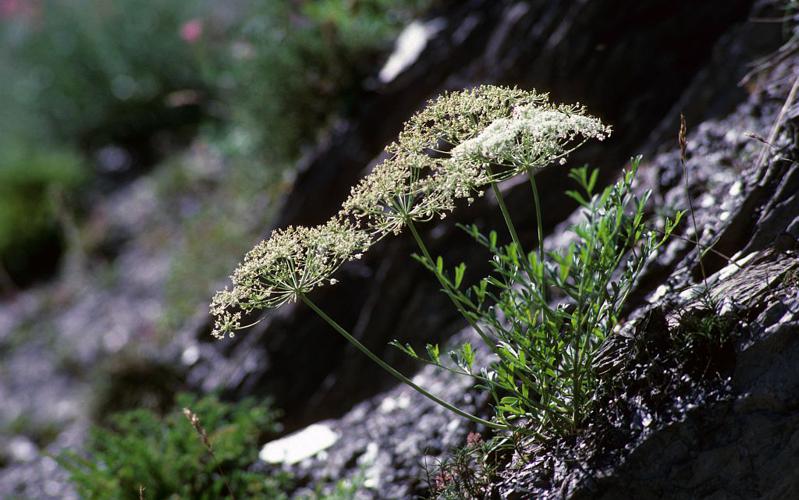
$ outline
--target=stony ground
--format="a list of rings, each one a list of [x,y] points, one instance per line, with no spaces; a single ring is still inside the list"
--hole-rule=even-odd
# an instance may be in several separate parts
[[[574,161],[600,166],[608,183],[632,153],[646,153],[640,183],[655,190],[654,203],[665,210],[688,205],[676,142],[677,118],[684,110],[689,122],[688,181],[703,242],[738,260],[740,267],[711,254],[705,262],[713,294],[719,300],[729,341],[719,348],[697,343],[689,353],[680,343],[686,325],[706,317],[689,293],[700,283],[694,246],[676,239],[642,279],[623,330],[606,348],[607,390],[595,422],[578,438],[551,443],[524,466],[510,456],[497,463],[506,468],[493,485],[495,496],[616,497],[631,488],[639,497],[752,496],[788,497],[798,495],[789,466],[797,452],[796,397],[797,259],[799,173],[794,162],[796,106],[788,97],[798,73],[795,47],[789,45],[742,86],[737,85],[757,57],[774,51],[782,41],[780,26],[743,21],[774,14],[772,1],[655,2],[610,18],[601,13],[618,11],[610,1],[575,3],[467,1],[438,11],[428,23],[430,39],[415,62],[364,97],[354,120],[339,123],[300,164],[295,188],[285,199],[276,224],[312,222],[328,216],[408,115],[438,91],[484,82],[511,82],[551,90],[557,100],[582,100],[615,125],[616,139],[605,150],[589,149]],[[303,483],[347,477],[363,480],[362,497],[401,498],[430,493],[430,473],[451,448],[464,445],[473,428],[403,387],[397,387],[300,308],[286,308],[234,342],[212,343],[209,338],[203,289],[167,328],[169,279],[190,235],[187,228],[198,212],[198,193],[227,176],[225,164],[197,143],[170,182],[167,167],[108,193],[89,216],[83,235],[88,250],[71,256],[62,278],[17,294],[0,307],[0,497],[69,498],[74,496],[49,453],[80,445],[92,416],[145,401],[158,408],[178,389],[222,390],[229,396],[273,394],[286,412],[287,431],[320,421],[340,437],[321,455],[290,466]],[[398,239],[378,249],[361,264],[343,270],[342,283],[318,300],[369,345],[404,370],[419,368],[385,345],[394,338],[419,343],[469,337],[447,308],[431,279],[409,259],[410,241]],[[465,383],[424,368],[415,375],[420,384],[469,410],[489,412],[484,400]],[[558,202],[566,176],[554,170],[540,179],[550,190],[547,246],[561,245],[559,234],[573,207]],[[428,231],[436,251],[451,261],[471,258],[459,233],[437,226]],[[462,219],[497,226],[490,197],[461,214]],[[236,248],[210,246],[213,253],[230,255],[217,278],[223,278],[250,242]],[[262,218],[252,218],[239,233],[253,240],[267,231]],[[508,199],[521,214],[530,202],[514,185],[508,185]],[[533,236],[532,216],[523,225],[524,238]],[[267,199],[248,211],[266,214]],[[684,237],[696,237],[689,225],[683,225]],[[192,260],[189,271],[204,267]]]

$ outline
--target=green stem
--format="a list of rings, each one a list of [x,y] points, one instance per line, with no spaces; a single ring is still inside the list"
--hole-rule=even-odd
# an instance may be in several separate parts
[[[538,191],[533,172],[528,170],[528,175],[533,193],[533,195],[536,215],[539,258],[540,263],[544,261],[544,247],[543,230],[542,215]]]
[[[536,217],[539,261],[542,266],[544,262],[544,250],[543,227],[542,215],[538,190],[532,170],[527,171],[533,194]],[[542,280],[542,291],[544,302],[548,304],[550,297],[549,290],[546,285],[544,280]],[[540,320],[543,326],[546,320],[546,308],[542,306],[541,311]]]
[[[399,380],[434,402],[453,412],[478,424],[481,424],[494,429],[505,430],[509,428],[507,426],[486,420],[466,412],[435,396],[413,382],[408,378],[385,362],[362,344],[313,303],[306,295],[300,294],[302,301],[354,346],[382,368]]]
[[[504,197],[499,188],[497,182],[491,182],[491,186],[494,193],[504,219],[507,228],[510,234],[512,239],[516,246],[519,253],[524,256],[526,255],[523,248],[505,203]],[[494,175],[493,174],[490,167],[486,167],[490,177]]]
[[[497,355],[497,349],[495,343],[469,316],[461,304],[448,293],[446,293],[450,300],[462,316],[466,319],[469,324],[478,334],[486,345]],[[407,224],[425,259],[434,267],[435,263],[414,224],[412,220],[408,220]],[[449,285],[438,272],[434,272],[435,275],[442,287],[446,290],[450,289]]]

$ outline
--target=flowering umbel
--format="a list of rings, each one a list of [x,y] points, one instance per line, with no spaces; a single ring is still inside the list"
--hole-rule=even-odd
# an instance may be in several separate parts
[[[235,331],[242,328],[242,315],[258,310],[276,308],[288,302],[293,302],[316,287],[333,282],[332,275],[344,262],[359,257],[369,246],[370,240],[367,234],[343,220],[334,219],[325,224],[310,228],[300,226],[274,230],[269,239],[263,241],[250,251],[231,277],[233,288],[218,291],[211,302],[210,311],[216,320],[212,334],[220,339],[227,335],[233,336]]]
[[[478,135],[460,144],[451,151],[452,158],[457,162],[498,165],[505,168],[491,178],[493,182],[526,172],[531,172],[545,167],[558,160],[564,161],[566,156],[589,139],[604,140],[611,132],[610,127],[605,125],[598,119],[585,114],[585,109],[579,105],[543,106],[530,105],[514,109],[511,117],[495,120]]]
[[[398,234],[406,225],[444,217],[454,209],[458,200],[473,201],[489,185],[520,173],[530,173],[563,158],[588,139],[604,140],[611,128],[585,113],[584,107],[549,104],[547,95],[513,88],[484,85],[468,90],[446,93],[436,99],[406,122],[397,140],[386,148],[387,158],[353,188],[337,217],[319,227],[290,227],[278,230],[250,251],[231,277],[233,286],[216,293],[209,308],[215,320],[213,335],[222,338],[244,327],[241,323],[243,316],[257,310],[276,308],[287,302],[294,302],[318,286],[336,281],[331,276],[345,261],[358,257],[373,243],[389,234]],[[501,167],[495,174],[490,168],[490,164]]]
[[[448,158],[435,158],[418,152],[400,151],[380,164],[353,188],[347,200],[343,203],[341,217],[351,217],[377,240],[388,234],[397,234],[410,222],[426,222],[437,216],[442,218],[455,208],[455,201],[460,198],[473,198],[475,190],[487,182],[481,170],[464,163],[456,165]]]
[[[610,128],[596,118],[587,115],[581,106],[555,105],[548,103],[546,95],[517,89],[484,85],[470,90],[448,93],[434,100],[408,121],[396,141],[386,148],[390,156],[352,189],[351,195],[344,203],[342,215],[351,217],[378,239],[389,233],[397,234],[408,222],[427,221],[436,216],[443,217],[455,208],[456,199],[465,199],[470,203],[488,185],[520,173],[532,172],[564,157],[591,137],[602,141],[610,132]],[[502,169],[495,173],[488,168],[492,163]]]
[[[496,120],[510,117],[514,109],[524,106],[545,106],[548,100],[547,95],[521,89],[487,85],[482,85],[472,89],[446,93],[429,102],[427,106],[409,119],[404,126],[396,142],[388,147],[387,151],[409,150],[425,152],[449,149],[476,136],[486,127]]]
[[[495,120],[510,116],[516,106],[530,106],[543,105],[547,99],[545,95],[516,89],[484,85],[470,90],[447,93],[429,102],[427,107],[414,115],[405,125],[397,140],[386,148],[389,157],[379,165],[353,189],[349,198],[344,202],[342,216],[351,217],[379,240],[387,234],[397,234],[410,222],[424,222],[438,216],[443,218],[455,208],[456,199],[467,199],[470,203],[491,180],[480,163],[452,159],[447,151],[463,141],[474,138]]]

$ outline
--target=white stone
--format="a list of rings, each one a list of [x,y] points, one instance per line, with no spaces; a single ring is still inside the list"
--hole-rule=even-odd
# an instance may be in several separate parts
[[[181,360],[184,365],[190,366],[194,364],[198,361],[199,357],[199,348],[195,345],[191,345],[184,350],[181,356]]]
[[[13,438],[12,438],[8,446],[9,453],[13,461],[20,462],[29,462],[36,458],[38,451],[34,443],[22,436],[18,436]]]
[[[434,19],[427,22],[413,21],[401,32],[397,39],[392,53],[378,74],[379,80],[383,83],[387,83],[393,80],[413,64],[419,57],[430,39],[446,25],[442,19]]]
[[[321,424],[313,424],[301,430],[265,444],[259,453],[259,457],[262,461],[273,464],[283,463],[288,464],[294,464],[311,457],[333,445],[338,440],[340,436],[327,425]]]
[[[665,297],[668,292],[669,288],[664,285],[660,285],[653,293],[649,299],[649,303],[654,303],[661,299],[661,298]]]
[[[364,488],[374,489],[378,489],[380,485],[380,480],[382,476],[382,468],[376,464],[379,452],[379,445],[375,442],[370,442],[367,446],[367,448],[363,455],[358,460],[358,465],[362,468],[364,472],[363,484]]]
[[[379,408],[382,413],[390,413],[398,409],[404,409],[409,407],[410,403],[410,398],[407,393],[403,393],[396,397],[386,397],[381,403]]]

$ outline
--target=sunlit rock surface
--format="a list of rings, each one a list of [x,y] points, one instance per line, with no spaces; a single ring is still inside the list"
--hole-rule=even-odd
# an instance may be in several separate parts
[[[258,455],[260,459],[267,463],[274,464],[295,464],[305,459],[318,455],[331,446],[339,439],[339,435],[328,426],[323,424],[312,424],[306,428],[265,444]]]

